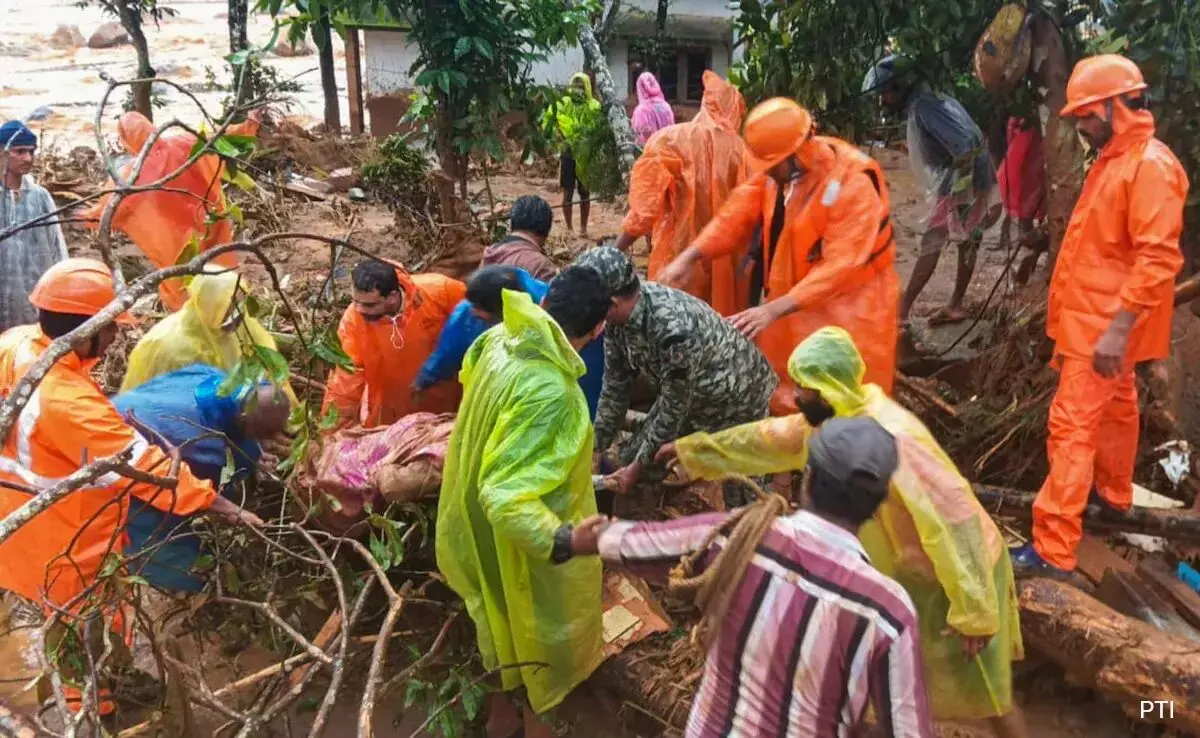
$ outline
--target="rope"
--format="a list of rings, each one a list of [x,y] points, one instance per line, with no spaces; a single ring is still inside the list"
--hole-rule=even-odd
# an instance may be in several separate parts
[[[683,557],[670,573],[667,590],[673,595],[693,600],[701,611],[701,618],[692,633],[692,642],[700,641],[706,653],[718,636],[733,594],[737,589],[760,541],[776,518],[790,511],[790,502],[778,493],[767,493],[753,480],[742,475],[730,474],[721,479],[738,482],[758,496],[757,502],[736,511],[710,533],[696,549]],[[696,567],[720,536],[726,536],[727,540],[710,565],[699,575],[695,575]]]

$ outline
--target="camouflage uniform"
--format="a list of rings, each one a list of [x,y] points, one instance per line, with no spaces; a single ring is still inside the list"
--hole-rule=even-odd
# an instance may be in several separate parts
[[[648,466],[661,446],[696,431],[712,432],[767,417],[770,398],[779,381],[762,353],[706,303],[686,293],[651,282],[641,282],[638,302],[625,325],[609,324],[606,330],[605,377],[595,423],[596,449],[603,450],[612,444],[629,405],[629,388],[638,373],[646,374],[657,386],[659,393],[644,422],[635,430],[632,439],[619,450],[621,465],[637,462]],[[585,251],[574,263],[596,270],[616,292],[638,279],[629,257],[609,245]]]

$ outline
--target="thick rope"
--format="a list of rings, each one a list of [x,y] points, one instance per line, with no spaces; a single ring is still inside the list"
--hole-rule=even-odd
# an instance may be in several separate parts
[[[737,482],[757,493],[757,501],[735,512],[721,525],[714,529],[696,549],[683,557],[669,575],[668,590],[671,594],[693,600],[701,611],[701,618],[692,633],[693,644],[698,639],[706,653],[718,636],[733,594],[740,584],[758,545],[775,519],[789,512],[790,502],[778,493],[768,493],[748,477],[730,474],[722,479]],[[694,575],[697,565],[721,535],[728,538],[711,563],[700,575]]]

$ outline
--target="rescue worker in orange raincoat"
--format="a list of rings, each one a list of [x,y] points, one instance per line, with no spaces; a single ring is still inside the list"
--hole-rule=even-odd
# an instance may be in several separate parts
[[[222,188],[224,166],[216,154],[205,154],[163,185],[176,191],[153,191],[131,195],[119,203],[111,221],[113,230],[125,233],[157,269],[174,265],[193,237],[197,239],[200,252],[233,241],[233,225]],[[156,139],[134,184],[150,185],[178,170],[189,160],[197,139],[192,133],[174,130]],[[154,124],[139,112],[128,112],[118,122],[119,136],[125,151],[134,158],[118,172],[123,181],[130,177],[135,161],[155,130]],[[171,311],[179,310],[188,299],[183,279],[171,279],[160,284],[159,293],[164,305]],[[228,127],[226,135],[255,136],[260,126],[257,118],[252,117],[244,123]],[[89,227],[96,228],[111,195],[100,200],[87,214]],[[217,257],[210,263],[226,267],[238,266],[240,256],[232,252]]]
[[[109,555],[120,555],[128,542],[124,528],[129,504],[126,492],[164,512],[183,515],[206,511],[258,525],[261,520],[217,494],[210,483],[199,480],[183,464],[174,490],[127,478],[117,471],[106,473],[55,502],[0,543],[0,586],[49,610],[51,606],[74,612],[90,612],[105,604],[102,592],[89,592]],[[116,337],[117,324],[108,324],[94,337],[80,341],[46,373],[0,448],[0,480],[39,491],[47,490],[88,464],[126,452],[129,465],[143,473],[166,477],[171,462],[167,454],[124,420],[89,374]],[[29,299],[38,310],[38,324],[14,327],[0,336],[0,393],[7,395],[55,339],[82,325],[115,298],[111,271],[102,263],[93,259],[73,258],[57,263],[38,281]],[[0,520],[13,513],[32,499],[32,493],[0,486]],[[131,319],[124,313],[116,321],[125,324]]]
[[[342,426],[361,423],[363,427],[388,425],[413,412],[455,412],[461,396],[461,386],[457,380],[448,380],[418,392],[414,383],[423,365],[434,349],[448,316],[466,296],[466,286],[458,281],[435,273],[411,275],[398,265],[378,260],[368,260],[356,266],[352,274],[352,304],[346,309],[337,332],[343,349],[354,365],[355,371],[336,368],[329,378],[324,410],[335,407]]]
[[[1055,342],[1055,363],[1061,378],[1050,409],[1048,449],[1050,472],[1034,503],[1033,540],[1013,553],[1013,562],[1019,573],[1060,574],[1076,569],[1076,550],[1082,536],[1082,515],[1089,502],[1123,511],[1132,506],[1132,482],[1139,437],[1139,412],[1134,370],[1137,363],[1168,358],[1172,328],[1174,280],[1184,263],[1179,244],[1189,184],[1184,170],[1170,149],[1155,137],[1155,119],[1145,107],[1145,81],[1136,64],[1120,55],[1103,55],[1080,60],[1069,79],[1063,116],[1075,117],[1077,130],[1098,152],[1070,219],[1051,281],[1046,332]]]
[[[627,252],[636,239],[651,233],[648,278],[656,281],[660,272],[685,250],[720,209],[735,187],[746,177],[746,147],[739,133],[746,107],[740,91],[711,71],[703,72],[704,91],[701,111],[692,121],[671,126],[653,134],[633,168],[630,181],[630,209],[625,218],[616,247]],[[710,304],[722,316],[732,316],[748,307],[749,280],[741,268],[746,253],[743,247],[707,262],[694,264],[688,278],[678,287]]]
[[[895,250],[886,181],[878,163],[851,145],[837,139],[814,135],[811,114],[791,99],[774,98],[755,107],[746,118],[744,134],[754,175],[734,190],[727,202],[692,245],[659,275],[660,283],[683,284],[695,263],[736,253],[760,224],[763,249],[754,259],[756,270],[761,269],[766,302],[757,305],[757,295],[751,295],[752,306],[729,319],[744,335],[755,340],[781,380],[770,405],[774,415],[795,414],[794,385],[786,369],[791,350],[814,331],[829,324],[846,329],[860,348],[866,364],[866,382],[876,384],[890,394],[895,368],[899,282],[894,268]]]

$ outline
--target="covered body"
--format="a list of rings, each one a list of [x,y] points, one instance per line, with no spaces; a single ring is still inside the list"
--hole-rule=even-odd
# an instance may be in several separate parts
[[[763,233],[778,237],[765,238],[763,253],[766,300],[789,295],[799,304],[799,310],[770,324],[756,340],[779,378],[779,386],[770,404],[773,415],[795,413],[794,385],[787,371],[787,360],[793,348],[819,328],[832,325],[847,329],[863,352],[868,380],[890,393],[895,371],[899,296],[899,282],[894,268],[895,250],[887,186],[880,166],[856,148],[837,139],[816,136],[806,174],[784,189],[765,173],[755,175],[734,190],[726,204],[693,244],[710,260],[740,250],[760,223]]]
[[[636,145],[644,147],[655,133],[675,123],[674,112],[670,104],[665,98],[658,81],[652,73],[647,71],[638,76],[636,87],[638,102],[631,116],[631,125],[636,137]]]
[[[125,525],[131,495],[160,510],[184,516],[208,509],[216,494],[211,484],[197,479],[185,464],[181,466],[176,489],[169,490],[109,472],[55,503],[0,544],[0,587],[38,603],[79,610],[85,603],[79,596],[96,580],[108,555],[122,553],[127,543]],[[128,450],[131,466],[154,475],[166,475],[171,464],[166,454],[126,423],[89,374],[96,360],[83,361],[70,352],[51,368],[30,399],[0,451],[0,479],[41,489],[52,487],[84,466],[81,460],[100,460]],[[15,327],[0,337],[0,392],[8,394],[52,342],[37,325]],[[31,499],[28,493],[0,487],[0,518],[9,515]]]
[[[739,132],[746,105],[737,89],[711,71],[704,72],[704,92],[701,112],[691,121],[663,129],[651,139],[631,171],[629,209],[622,226],[625,233],[636,238],[651,234],[651,245],[648,274],[651,281],[692,243],[746,176],[746,148]],[[695,266],[683,289],[713,306],[722,315],[729,316],[748,307],[749,279],[742,268],[749,237],[727,253]]]
[[[867,416],[873,418],[895,436],[900,460],[886,499],[873,519],[858,534],[876,568],[903,584],[916,606],[921,633],[920,639],[932,709],[937,719],[975,719],[1003,715],[1012,708],[1012,661],[1024,656],[1012,566],[998,528],[976,499],[970,485],[920,421],[873,384],[862,384],[863,362],[848,334],[842,329],[825,329],[815,334],[798,347],[792,360],[793,376],[802,387],[817,390],[839,417]],[[798,414],[736,427],[717,434],[696,434],[676,442],[680,460],[691,479],[714,479],[730,473],[757,475],[804,469],[812,427]],[[993,637],[977,659],[964,659],[958,635]]]
[[[330,374],[324,408],[335,407],[343,422],[360,423],[366,428],[389,424],[412,412],[452,412],[456,411],[461,389],[456,381],[415,394],[413,386],[423,364],[433,351],[448,316],[465,297],[467,288],[461,282],[438,274],[411,275],[396,266],[403,298],[400,315],[369,322],[353,304],[347,307],[339,325],[338,334],[342,347],[355,366],[354,373],[338,368]]]
[[[532,708],[540,713],[555,707],[603,661],[601,618],[602,564],[595,558],[578,558],[557,566],[550,561],[555,531],[565,523],[575,523],[597,512],[591,477],[592,431],[579,381],[585,367],[555,322],[522,293],[504,291],[504,321],[471,345],[461,375],[466,394],[450,442],[439,501],[436,549],[438,565],[448,584],[462,597],[474,622],[486,671],[508,665],[538,663],[547,665],[501,669],[500,678],[505,691],[524,686]]]

